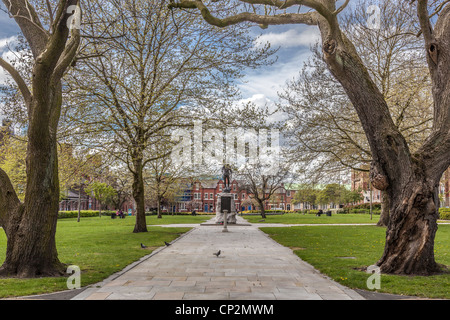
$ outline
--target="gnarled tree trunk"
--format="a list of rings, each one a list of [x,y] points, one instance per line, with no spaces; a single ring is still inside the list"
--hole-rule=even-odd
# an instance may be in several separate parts
[[[399,192],[393,192],[389,190],[391,202],[391,214],[386,233],[386,240],[384,254],[377,264],[383,273],[398,274],[408,274],[429,275],[440,271],[439,265],[435,262],[434,251],[434,240],[437,229],[438,210],[437,185],[432,183],[428,182],[424,175],[420,175],[412,178],[409,182],[404,184]]]
[[[323,46],[325,60],[334,76],[338,79],[346,91],[358,114],[370,145],[373,158],[370,177],[373,186],[382,191],[386,191],[390,205],[390,215],[386,233],[386,244],[384,254],[377,264],[382,272],[394,274],[431,274],[439,271],[439,267],[434,258],[434,239],[436,234],[439,203],[435,192],[441,176],[450,163],[449,150],[450,139],[446,130],[437,130],[440,120],[448,124],[449,119],[448,115],[450,90],[443,90],[448,84],[448,76],[444,76],[446,83],[433,82],[434,90],[439,92],[435,97],[435,112],[441,112],[442,119],[435,119],[435,128],[433,133],[421,149],[412,155],[405,139],[393,122],[386,103],[381,93],[371,79],[354,47],[338,29],[321,26],[322,38],[325,39]],[[447,29],[447,40],[450,38]],[[449,42],[447,49],[450,50]]]

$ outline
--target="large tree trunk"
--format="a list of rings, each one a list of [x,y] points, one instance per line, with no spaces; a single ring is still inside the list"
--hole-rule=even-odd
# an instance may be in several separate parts
[[[439,203],[437,195],[437,185],[429,182],[424,176],[412,177],[410,181],[402,186],[400,190],[388,189],[391,203],[391,213],[389,222],[386,233],[386,240],[384,254],[377,264],[383,273],[400,274],[408,274],[429,275],[440,271],[439,265],[435,262],[434,251],[434,240],[436,232],[438,228],[437,224]]]
[[[26,194],[23,205],[17,202],[10,208],[9,218],[4,225],[7,238],[7,247],[6,258],[0,270],[0,274],[4,276],[32,277],[41,276],[51,276],[62,275],[64,267],[58,259],[55,237],[59,204],[59,188],[56,132],[61,106],[61,83],[41,88],[43,92],[34,92],[35,98],[32,108],[34,114],[30,122],[28,130],[27,165],[27,179]],[[1,185],[8,184],[5,174]],[[8,189],[7,193],[15,192]]]
[[[138,159],[133,161],[134,166],[133,181],[132,189],[133,187],[133,196],[136,203],[136,221],[133,233],[148,232],[147,227],[145,213],[145,195],[144,190],[143,171],[143,167],[142,160]]]
[[[19,26],[31,49],[34,60],[31,91],[16,69],[1,58],[0,65],[8,71],[17,84],[27,106],[28,120],[28,139],[26,163],[27,167],[27,180],[24,204],[20,203],[7,175],[0,169],[0,224],[3,228],[7,237],[6,259],[0,269],[0,275],[24,277],[49,276],[62,275],[63,265],[58,259],[55,238],[59,200],[59,190],[57,148],[57,131],[62,102],[62,90],[61,79],[74,58],[80,42],[80,33],[75,22],[81,22],[73,17],[74,10],[68,10],[79,4],[77,0],[61,0],[54,13],[54,19],[50,32],[45,30],[34,7],[27,1],[3,0],[4,4]]]

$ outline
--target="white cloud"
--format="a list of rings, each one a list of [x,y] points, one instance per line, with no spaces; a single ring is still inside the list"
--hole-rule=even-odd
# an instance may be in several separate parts
[[[12,44],[12,43],[17,41],[17,37],[15,36],[11,36],[13,37],[9,37],[0,39],[0,52],[1,52],[6,49],[7,49],[7,46]]]
[[[269,99],[273,101],[278,101],[278,94],[286,84],[286,81],[296,78],[303,67],[304,63],[311,54],[310,47],[315,44],[320,40],[320,33],[317,27],[313,26],[300,25],[296,26],[271,26],[271,30],[264,31],[254,42],[255,47],[261,46],[270,41],[272,48],[279,48],[275,55],[279,58],[273,65],[265,66],[255,70],[249,70],[241,83],[238,85],[244,97],[252,97],[259,94],[263,94]]]
[[[320,38],[320,34],[318,28],[313,26],[310,26],[299,29],[290,29],[286,31],[279,33],[270,32],[262,35],[255,41],[255,46],[261,46],[268,42],[274,47],[278,47],[287,48],[307,46],[308,47],[316,43]]]
[[[311,54],[309,48],[305,50],[289,50],[289,52],[280,52],[278,61],[273,65],[264,67],[255,71],[248,73],[239,85],[239,87],[244,97],[251,97],[259,94],[263,94],[270,99],[274,101],[278,100],[278,92],[282,91],[282,88],[285,87],[286,81],[296,78],[303,67],[304,63]]]
[[[0,39],[0,50],[1,58],[2,58],[6,61],[10,62],[11,60],[14,56],[8,49],[8,45],[10,45],[17,40],[17,36],[11,36],[13,37],[9,37]],[[0,68],[0,85],[4,85],[6,83],[6,79],[10,77],[8,73],[1,67]]]

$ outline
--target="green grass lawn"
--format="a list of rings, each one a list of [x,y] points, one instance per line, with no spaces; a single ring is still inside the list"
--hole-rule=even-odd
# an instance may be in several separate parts
[[[136,234],[132,233],[135,221],[135,217],[128,217],[124,219],[118,219],[91,217],[93,218],[82,218],[80,223],[76,223],[76,219],[59,219],[56,237],[58,253],[60,261],[69,265],[78,265],[81,269],[81,285],[84,286],[101,281],[116,272],[121,270],[131,263],[150,253],[156,248],[164,245],[164,241],[170,242],[189,230],[189,228],[158,227],[152,226],[148,227],[149,232]],[[66,290],[66,277],[58,278],[18,279],[0,279],[0,298],[38,294]],[[189,223],[199,223],[209,218],[201,217],[165,216],[161,219],[155,219],[158,223],[153,223],[152,217],[147,217],[147,223],[152,224]],[[6,250],[6,237],[2,229],[0,229],[0,264],[4,262]],[[149,249],[141,249],[140,243],[147,245]]]
[[[275,240],[285,246],[291,247],[298,256],[312,265],[321,272],[329,276],[341,284],[351,288],[367,289],[366,281],[370,275],[357,269],[375,264],[382,255],[385,241],[385,228],[370,226],[303,226],[301,227],[265,227],[260,229],[268,234]],[[381,275],[381,288],[379,292],[434,298],[450,298],[450,273],[427,277],[417,276],[401,276]],[[450,225],[440,225],[435,240],[435,256],[438,263],[450,266]]]
[[[312,214],[287,213],[282,215],[267,215],[265,220],[262,219],[260,215],[250,216],[242,216],[251,223],[271,223],[294,224],[337,224],[360,223],[377,223],[379,219],[379,215],[373,215],[371,220],[370,214],[334,214],[330,217],[323,215],[319,217]]]

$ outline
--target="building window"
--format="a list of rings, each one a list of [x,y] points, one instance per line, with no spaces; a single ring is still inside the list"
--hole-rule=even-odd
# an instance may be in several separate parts
[[[238,194],[235,193],[234,196],[234,200],[237,200],[238,198]]]
[[[286,196],[289,197],[291,196],[291,191],[289,190],[286,191]]]
[[[205,193],[204,195],[204,199],[206,199],[207,201],[208,197],[208,193]]]
[[[242,199],[245,199],[245,193],[242,194]]]
[[[211,200],[215,197],[213,197],[213,193],[210,193],[210,198]]]

